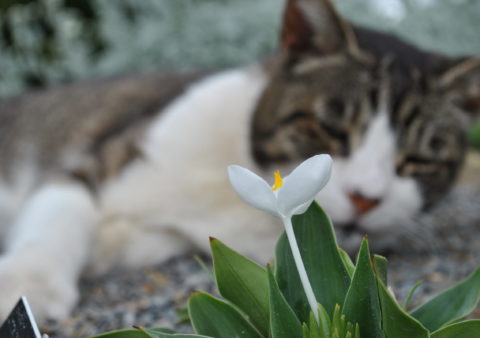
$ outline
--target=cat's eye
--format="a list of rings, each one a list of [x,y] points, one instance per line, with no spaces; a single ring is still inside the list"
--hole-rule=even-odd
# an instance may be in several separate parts
[[[307,110],[303,109],[297,109],[293,111],[290,116],[295,118],[308,117],[310,116],[309,112]]]
[[[293,122],[297,120],[311,117],[311,115],[307,110],[301,109],[298,109],[294,110],[285,118],[281,121],[281,124],[288,124]]]
[[[446,141],[442,138],[440,136],[436,135],[431,138],[428,143],[429,149],[434,152],[438,152],[442,150],[446,145]]]
[[[373,108],[377,108],[378,106],[378,102],[379,97],[378,89],[376,88],[371,88],[368,93],[370,103]]]
[[[331,98],[327,101],[326,106],[329,113],[333,113],[333,116],[338,117],[336,118],[340,119],[343,117],[345,110],[345,104],[343,100],[339,98]]]

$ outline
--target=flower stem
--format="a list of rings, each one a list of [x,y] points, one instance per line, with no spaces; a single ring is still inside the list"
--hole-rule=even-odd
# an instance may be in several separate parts
[[[292,226],[291,217],[282,218],[285,228],[287,236],[298,272],[311,309],[318,324],[318,307],[317,302],[304,265],[301,256]]]

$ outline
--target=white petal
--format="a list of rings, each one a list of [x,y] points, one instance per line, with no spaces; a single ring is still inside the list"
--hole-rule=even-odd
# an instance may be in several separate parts
[[[276,216],[281,217],[276,206],[276,198],[273,192],[267,182],[254,173],[247,169],[237,165],[230,165],[228,168],[228,177],[233,188],[240,198],[254,207],[261,210],[266,211]]]
[[[291,215],[296,215],[303,214],[308,208],[311,204],[313,200],[314,199],[312,199],[302,204],[294,209],[291,213]]]
[[[302,205],[308,201],[313,200],[320,190],[325,186],[329,179],[331,174],[332,160],[329,155],[317,155],[308,159],[298,166],[291,174],[284,178],[283,186],[278,190],[278,208],[283,215],[290,215],[298,206]]]

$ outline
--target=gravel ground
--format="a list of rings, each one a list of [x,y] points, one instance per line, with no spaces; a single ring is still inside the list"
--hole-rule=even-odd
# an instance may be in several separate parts
[[[81,301],[68,320],[61,322],[51,322],[41,329],[42,333],[47,333],[51,338],[84,337],[115,329],[128,328],[137,325],[148,327],[168,327],[178,329],[183,332],[191,330],[189,326],[178,323],[177,311],[185,306],[189,294],[198,289],[214,293],[214,286],[208,275],[191,256],[181,256],[173,259],[163,264],[134,271],[124,270],[117,270],[101,277],[83,279],[80,283]]]
[[[187,332],[191,330],[188,325],[178,323],[177,310],[184,307],[189,294],[196,290],[214,291],[214,284],[191,256],[183,256],[171,260],[164,264],[135,271],[116,270],[103,277],[83,279],[80,284],[82,299],[69,320],[62,322],[52,322],[42,328],[43,332],[48,333],[52,338],[83,337],[110,330],[130,327],[136,325],[151,327],[166,327],[173,328],[181,332]],[[453,284],[471,273],[480,263],[480,206],[480,186],[460,185],[443,201],[427,214],[421,215],[407,227],[408,231],[404,231],[396,236],[396,243],[402,243],[388,253],[389,263],[389,281],[398,299],[403,300],[411,287],[420,279],[426,281],[415,293],[411,305],[417,304],[437,292]],[[480,318],[480,312],[478,308],[475,317]]]

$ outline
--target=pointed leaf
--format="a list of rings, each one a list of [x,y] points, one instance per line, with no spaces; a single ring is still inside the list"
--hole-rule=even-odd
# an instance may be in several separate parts
[[[432,332],[437,330],[443,326],[464,317],[473,311],[480,299],[480,267],[474,272],[468,278],[454,286],[444,291],[416,309],[411,312],[411,315],[416,318],[428,329]]]
[[[332,314],[336,303],[343,303],[350,282],[350,278],[339,253],[331,221],[317,203],[313,202],[306,213],[292,217],[292,221],[295,234],[308,276],[313,288],[317,301],[323,305],[330,315]],[[283,294],[296,313],[302,323],[308,321],[310,310],[286,236],[283,234],[277,244],[276,251],[276,279]]]
[[[418,281],[417,281],[411,289],[410,289],[404,302],[403,309],[406,311],[408,311],[408,306],[409,308],[410,301],[417,288],[422,285],[424,281],[422,280]]]
[[[309,338],[325,338],[322,334],[320,328],[315,319],[313,312],[310,312],[310,316],[309,323],[310,331]]]
[[[333,321],[333,326],[336,332],[338,332],[338,336],[343,338],[345,333],[345,315],[341,314],[340,308],[337,303],[337,305],[334,311]]]
[[[324,307],[320,304],[318,304],[319,326],[319,330],[321,333],[320,337],[325,338],[330,338],[331,334],[331,326],[332,326],[329,314],[327,312]]]
[[[302,326],[302,337],[305,338],[311,338],[309,329],[306,323],[303,323]]]
[[[209,268],[203,259],[198,255],[193,255],[193,259],[195,260],[202,270],[209,278],[211,281],[215,283],[215,278],[213,270]]]
[[[415,319],[406,313],[398,304],[382,281],[380,277],[378,277],[378,286],[382,315],[382,326],[386,337],[391,338],[428,338],[429,336],[428,330],[424,327]]]
[[[332,328],[335,333],[336,331],[339,337],[340,335],[341,317],[341,313],[340,306],[337,304],[336,304],[332,318]]]
[[[247,314],[254,325],[264,336],[268,336],[269,305],[268,296],[268,277],[265,269],[252,261],[229,248],[220,241],[212,238],[210,243],[213,257],[213,262],[217,284],[220,294],[242,310],[246,314]]]
[[[283,296],[274,277],[270,267],[269,266],[268,272],[270,307],[270,332],[272,338],[302,338],[302,326],[296,315]]]
[[[387,274],[387,270],[388,262],[386,258],[382,256],[378,255],[374,255],[374,270],[377,275],[382,281],[385,285],[388,285]]]
[[[341,248],[339,248],[339,253],[341,258],[350,277],[351,279],[355,270],[355,266],[347,252]]]
[[[355,332],[354,337],[356,338],[360,338],[360,329],[358,323],[355,325]]]
[[[349,333],[351,338],[353,331],[354,333],[353,324],[350,322],[347,323],[347,327],[346,331],[348,335]]]
[[[480,335],[480,320],[469,320],[466,321],[449,325],[431,334],[430,338],[478,338]]]
[[[363,239],[357,260],[355,272],[342,309],[348,321],[360,324],[360,333],[362,337],[375,338],[384,336],[381,326],[381,316],[380,304],[377,287],[377,281],[372,267],[368,245],[368,241]]]
[[[257,338],[263,337],[246,318],[235,308],[231,305],[212,296],[206,293],[198,292],[189,297],[188,307],[192,325],[197,333],[213,337],[234,337]]]

